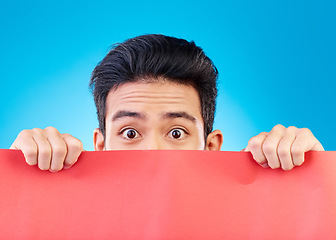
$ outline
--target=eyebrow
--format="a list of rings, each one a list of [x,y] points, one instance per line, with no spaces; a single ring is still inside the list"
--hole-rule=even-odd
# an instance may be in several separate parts
[[[112,121],[115,121],[122,118],[127,117],[135,118],[140,119],[145,119],[147,118],[146,115],[140,112],[128,111],[119,111],[113,116]],[[196,118],[192,116],[186,112],[167,112],[162,115],[162,119],[171,119],[182,118],[190,121],[194,123],[196,122]]]
[[[145,119],[146,117],[143,113],[130,111],[119,111],[113,116],[112,121],[116,121],[117,120],[125,117],[129,117],[141,119]]]
[[[183,118],[193,122],[194,123],[196,122],[196,118],[192,116],[186,112],[168,112],[164,114],[163,114],[162,118],[164,119],[168,119]]]

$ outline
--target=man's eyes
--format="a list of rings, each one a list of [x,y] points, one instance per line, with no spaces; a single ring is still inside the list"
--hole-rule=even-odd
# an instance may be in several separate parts
[[[185,130],[181,128],[173,128],[175,129],[171,129],[166,136],[173,139],[180,140],[184,139],[188,134],[189,133]],[[122,135],[123,138],[131,140],[132,139],[136,139],[141,137],[141,135],[138,131],[133,128],[124,128],[126,129],[122,129],[119,134]]]
[[[181,140],[185,138],[187,134],[188,134],[186,130],[180,128],[176,128],[171,130],[170,130],[168,134],[166,135],[169,137],[174,139],[178,139]]]
[[[124,138],[128,139],[132,139],[139,138],[140,136],[140,134],[135,129],[129,128],[125,128],[127,129],[123,129],[120,133]]]

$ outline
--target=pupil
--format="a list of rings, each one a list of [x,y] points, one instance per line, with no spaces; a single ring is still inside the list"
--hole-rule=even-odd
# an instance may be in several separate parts
[[[181,136],[181,132],[177,130],[174,130],[172,133],[173,138],[180,138]]]
[[[131,130],[127,131],[127,137],[130,138],[134,138],[136,136],[136,132],[134,130]]]

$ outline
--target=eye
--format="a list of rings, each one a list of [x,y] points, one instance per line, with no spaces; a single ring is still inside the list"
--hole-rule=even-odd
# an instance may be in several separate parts
[[[185,130],[177,128],[174,129],[173,129],[168,133],[168,137],[175,139],[182,139],[186,137],[187,132]]]
[[[134,139],[139,137],[140,135],[135,129],[129,128],[127,129],[125,129],[121,131],[121,134],[124,138],[129,139]]]

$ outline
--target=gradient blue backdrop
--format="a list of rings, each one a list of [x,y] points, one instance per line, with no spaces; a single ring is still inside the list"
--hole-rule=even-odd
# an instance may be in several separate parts
[[[0,69],[1,73],[0,118],[0,148],[8,148],[21,130],[37,127],[44,128],[50,125],[81,139],[86,150],[93,150],[92,139],[92,131],[97,125],[94,104],[87,85],[92,70],[108,51],[112,44],[144,33],[160,33],[193,40],[203,48],[219,69],[220,76],[218,106],[215,127],[222,130],[225,136],[223,150],[241,150],[252,136],[264,131],[270,131],[273,126],[279,123],[288,126],[309,127],[327,150],[335,150],[336,120],[335,108],[336,98],[336,46],[336,6],[335,1],[295,1],[291,0],[277,1],[258,0],[254,1],[154,1],[69,1],[59,0],[54,2],[46,1],[2,1],[0,9]]]

